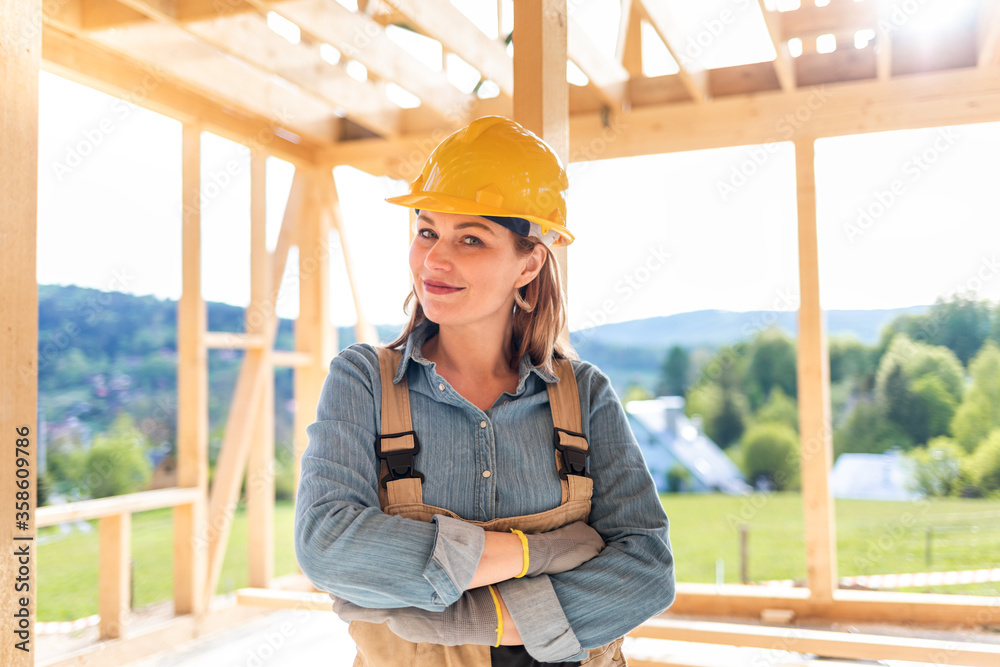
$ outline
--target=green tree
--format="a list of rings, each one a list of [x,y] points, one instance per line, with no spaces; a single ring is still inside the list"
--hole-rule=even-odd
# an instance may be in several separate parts
[[[926,447],[918,448],[909,453],[914,463],[914,476],[912,482],[912,490],[929,497],[941,497],[958,494],[964,485],[963,462],[966,452],[952,439],[943,436],[932,439]]]
[[[873,349],[865,346],[856,339],[848,337],[832,337],[828,344],[831,384],[836,384],[849,379],[853,380],[854,389],[859,392],[864,393],[870,392],[874,386],[874,377],[877,366]]]
[[[908,450],[913,448],[915,444],[899,425],[886,419],[880,410],[872,402],[861,402],[856,405],[840,428],[835,429],[833,436],[835,457],[845,453],[881,453],[893,448]]]
[[[786,395],[780,386],[775,386],[771,390],[768,400],[754,416],[754,422],[774,422],[783,423],[791,427],[798,433],[798,409],[796,401]]]
[[[631,384],[626,387],[623,397],[620,402],[624,405],[633,400],[648,400],[654,398],[650,392],[643,386],[636,384]]]
[[[657,388],[658,395],[683,396],[690,384],[691,366],[690,356],[683,346],[674,345],[670,349],[663,364],[660,382]]]
[[[977,446],[995,428],[1000,427],[1000,348],[992,341],[988,341],[972,361],[969,366],[972,382],[956,412],[951,422],[951,430],[957,440],[967,452],[973,452]]]
[[[903,333],[912,340],[943,346],[952,351],[964,366],[980,349],[991,332],[993,316],[990,303],[984,300],[978,300],[966,295],[956,295],[947,300],[939,297],[925,314],[899,316],[884,328],[879,350],[885,350],[897,333]]]
[[[973,482],[983,496],[1000,497],[1000,428],[991,431],[987,437],[977,448],[971,457],[969,468]]]
[[[756,424],[750,427],[744,435],[741,445],[743,458],[744,471],[749,479],[756,481],[764,477],[778,490],[792,489],[797,487],[800,462],[799,439],[794,430],[786,424],[772,422]]]
[[[751,409],[758,410],[768,397],[773,387],[780,387],[787,396],[796,396],[796,346],[778,327],[773,327],[759,333],[752,342],[746,373],[743,384]]]
[[[141,490],[148,484],[152,470],[147,454],[149,444],[146,438],[126,413],[120,413],[115,419],[109,431],[95,437],[92,445],[86,456],[84,467],[83,487],[92,498],[96,498],[124,494]]]

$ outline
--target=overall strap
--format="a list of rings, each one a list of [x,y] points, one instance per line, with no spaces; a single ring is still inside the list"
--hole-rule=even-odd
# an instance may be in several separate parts
[[[561,481],[562,491],[562,504],[576,500],[589,500],[592,495],[593,484],[587,468],[589,452],[589,444],[582,431],[582,422],[580,400],[574,371],[570,359],[554,359],[553,362],[559,381],[547,385],[554,430],[553,437],[556,464]]]
[[[379,503],[384,510],[388,505],[422,503],[421,483],[424,476],[415,469],[414,457],[420,450],[419,440],[412,428],[408,384],[405,374],[398,384],[392,383],[402,354],[399,350],[377,346],[381,381],[381,428],[375,444],[376,453],[381,460],[381,468],[379,482]]]

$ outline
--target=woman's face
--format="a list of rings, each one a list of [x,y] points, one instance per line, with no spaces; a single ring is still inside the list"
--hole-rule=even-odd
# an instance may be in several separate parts
[[[409,260],[415,292],[428,319],[442,325],[463,325],[494,319],[498,326],[505,326],[511,314],[515,290],[531,281],[541,269],[544,248],[540,243],[530,255],[518,255],[515,250],[513,232],[483,217],[473,215],[422,211],[416,221],[414,239],[410,247]]]

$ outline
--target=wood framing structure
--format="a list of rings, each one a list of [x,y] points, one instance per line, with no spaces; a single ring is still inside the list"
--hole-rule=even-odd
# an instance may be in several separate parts
[[[127,598],[130,515],[145,508],[174,507],[175,628],[162,635],[178,640],[196,633],[215,591],[242,482],[247,479],[252,587],[240,595],[248,604],[292,604],[295,596],[275,594],[273,564],[273,373],[276,366],[295,368],[295,451],[300,456],[329,361],[338,349],[330,319],[330,232],[338,232],[352,287],[356,283],[332,170],[338,164],[409,181],[437,142],[478,115],[510,115],[546,139],[567,162],[724,147],[794,142],[800,282],[798,368],[808,587],[776,591],[750,587],[680,584],[674,612],[711,616],[756,617],[769,608],[821,620],[945,622],[963,625],[1000,624],[1000,608],[981,597],[888,594],[837,590],[834,513],[827,482],[831,457],[828,356],[819,293],[814,143],[819,137],[1000,121],[1000,1],[951,2],[953,17],[934,40],[912,28],[917,13],[942,0],[894,4],[884,0],[831,0],[779,13],[770,0],[720,6],[719,26],[731,23],[723,12],[750,12],[774,53],[770,60],[707,69],[690,51],[703,26],[683,25],[674,0],[603,0],[619,8],[615,53],[602,53],[577,18],[575,0],[515,0],[512,34],[487,35],[446,0],[0,0],[0,86],[5,100],[0,115],[1,228],[6,247],[0,313],[7,328],[0,356],[4,389],[0,420],[10,447],[15,428],[32,433],[36,422],[37,320],[36,254],[38,74],[42,69],[182,121],[183,294],[178,305],[178,488],[39,509],[19,531],[10,505],[2,507],[5,555],[18,538],[70,517],[100,519],[102,638],[135,648],[145,640],[129,631]],[[242,336],[208,331],[201,287],[201,132],[216,134],[251,148],[251,299]],[[207,462],[207,352],[218,347],[245,350],[214,481],[209,486]],[[264,242],[265,160],[269,155],[292,162],[296,169],[276,248],[269,253]],[[293,245],[297,247],[300,305],[293,353],[274,351],[277,292]],[[656,620],[635,633],[655,637],[698,636],[700,641],[754,646],[776,640],[765,631],[722,625],[686,625]],[[447,70],[428,67],[394,39],[400,29],[421,35],[481,73],[473,93],[453,86]],[[813,634],[801,643],[844,657],[910,657],[915,653],[891,638],[847,638]],[[34,437],[24,457],[0,456],[0,484],[12,498],[21,468],[34,490]],[[677,63],[674,75],[644,76],[642,40],[657,39]],[[21,564],[4,556],[2,609],[18,609],[19,597],[8,584]],[[989,646],[951,647],[968,664],[996,664]],[[0,649],[0,664],[29,665],[31,657],[6,642]],[[420,106],[402,109],[387,95],[394,85],[416,96]],[[355,292],[359,341],[376,337]],[[584,87],[566,83],[567,59],[589,77]],[[269,20],[293,27],[298,37],[284,37],[269,27]],[[7,615],[3,630],[9,638],[19,619]],[[498,26],[512,5],[497,1]],[[816,48],[820,37],[837,45],[834,51]],[[495,97],[477,95],[492,85]],[[33,620],[33,597],[24,607]]]

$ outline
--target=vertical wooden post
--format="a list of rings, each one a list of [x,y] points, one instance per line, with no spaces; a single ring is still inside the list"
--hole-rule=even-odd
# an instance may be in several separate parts
[[[314,421],[321,390],[334,352],[334,331],[330,321],[329,234],[329,216],[321,214],[323,176],[311,170],[306,176],[305,202],[298,226],[299,315],[295,323],[295,347],[297,351],[309,354],[311,361],[308,365],[296,367],[294,373],[296,460],[300,458],[307,445],[306,427]]]
[[[254,149],[251,154],[251,227],[250,231],[251,299],[245,318],[245,328],[248,334],[256,334],[266,339],[260,354],[265,378],[258,404],[253,411],[256,427],[252,434],[246,482],[248,529],[249,585],[255,587],[269,588],[274,572],[274,507],[275,497],[274,424],[274,370],[267,324],[273,313],[271,257],[266,247],[266,155]]]
[[[324,174],[324,179],[326,183],[321,189],[327,193],[324,211],[325,215],[329,216],[329,222],[324,223],[337,231],[357,317],[357,321],[355,329],[357,341],[375,344],[379,342],[376,330],[366,316],[359,294],[357,277],[354,267],[353,257],[345,228],[336,182],[331,171],[330,175]],[[331,329],[334,347],[337,343],[337,334],[336,329]]]
[[[569,163],[568,84],[566,77],[567,49],[567,0],[518,0],[514,8],[514,28],[515,44],[513,61],[514,77],[514,89],[513,104],[514,120],[546,141],[554,150],[565,165]],[[568,288],[566,246],[553,247],[553,253],[558,261],[564,289]],[[562,337],[569,342],[568,324],[564,327]],[[572,220],[567,224],[572,230]]]
[[[641,29],[642,11],[641,4],[636,0],[622,0],[621,5],[622,14],[616,53],[618,59],[632,77],[642,76],[642,33]]]
[[[800,289],[800,303],[798,323],[797,369],[799,412],[801,436],[801,472],[808,582],[812,598],[818,602],[831,602],[837,586],[835,527],[833,508],[829,487],[829,477],[832,464],[832,437],[829,389],[829,362],[825,325],[820,303],[818,260],[814,141],[810,136],[795,141]]]
[[[122,638],[126,633],[130,608],[130,583],[131,579],[130,558],[131,514],[122,514],[99,518],[99,638],[104,639]]]
[[[41,58],[42,0],[0,0],[0,42],[3,46],[0,86],[5,98],[0,111],[0,212],[0,236],[4,241],[4,258],[0,265],[0,321],[3,327],[3,343],[0,347],[0,423],[4,453],[0,460],[0,485],[2,489],[0,563],[3,585],[0,601],[4,642],[0,643],[0,664],[13,667],[32,665],[37,649],[34,634],[37,555],[35,543],[36,475],[37,455],[38,289],[36,280],[39,104],[38,81]]]
[[[201,291],[200,127],[185,124],[182,136],[182,193],[183,211],[182,238],[182,294],[178,304],[178,396],[177,461],[178,487],[198,487],[202,492],[198,503],[176,507],[174,511],[174,592],[175,614],[200,614],[206,610],[207,599],[204,594],[207,565],[208,412],[207,379],[207,349],[205,341],[207,322],[206,306]]]

